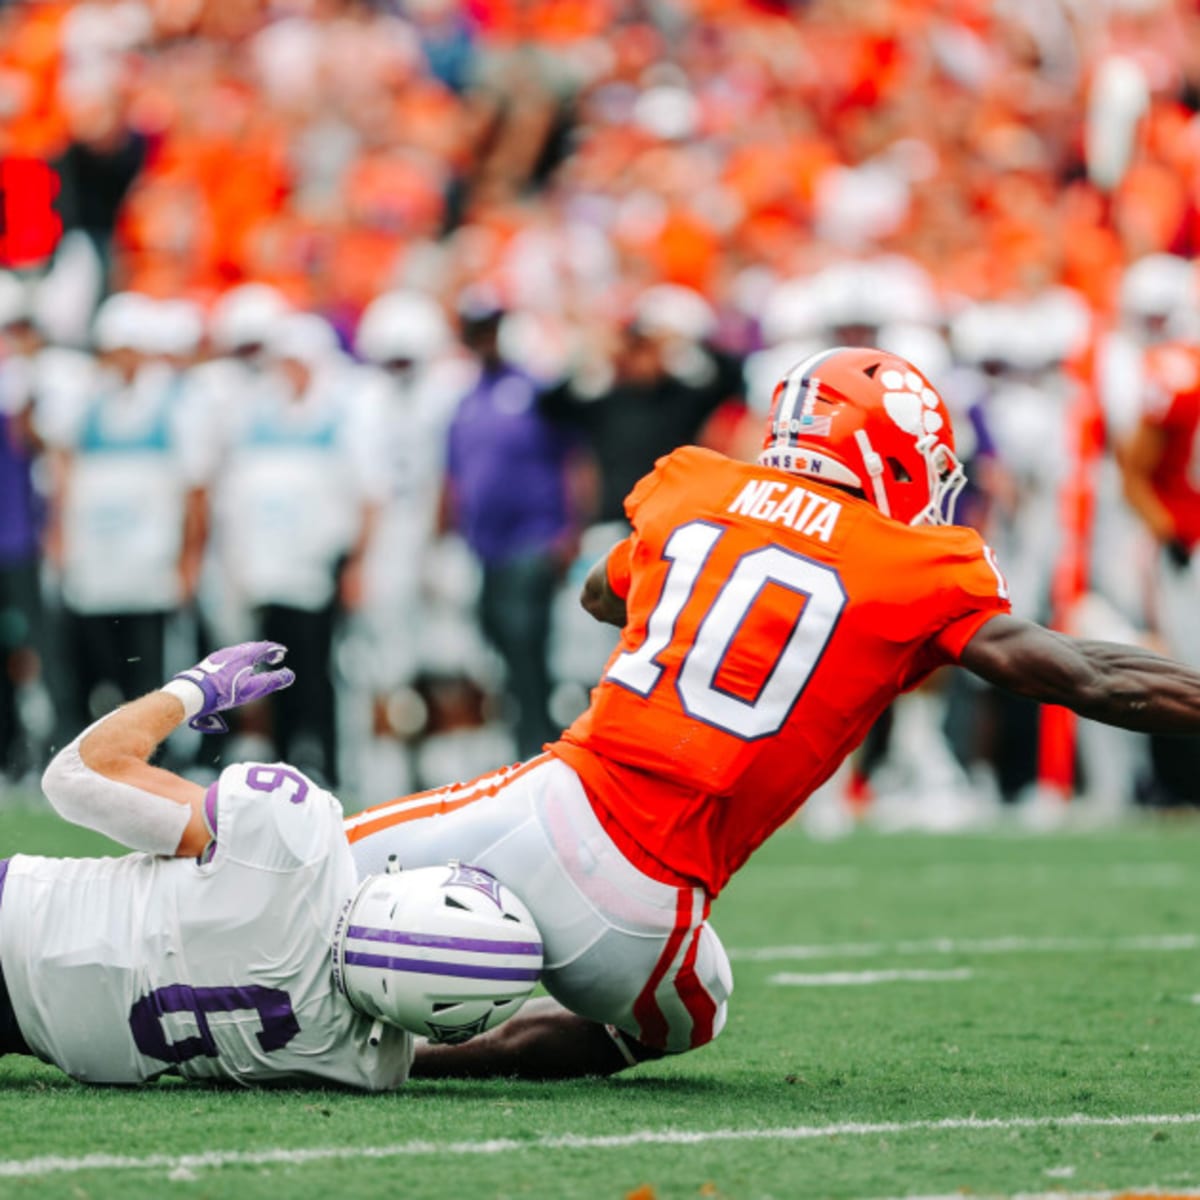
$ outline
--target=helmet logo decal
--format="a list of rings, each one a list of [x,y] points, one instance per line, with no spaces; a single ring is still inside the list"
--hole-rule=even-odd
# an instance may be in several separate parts
[[[451,863],[452,873],[442,886],[446,888],[456,885],[471,888],[484,894],[499,908],[503,908],[499,881],[486,871],[465,864]]]
[[[937,409],[939,401],[937,393],[915,372],[903,372],[892,369],[884,372],[879,379],[887,390],[883,397],[885,409],[895,424],[907,433],[917,437],[938,433],[944,425],[944,419]]]

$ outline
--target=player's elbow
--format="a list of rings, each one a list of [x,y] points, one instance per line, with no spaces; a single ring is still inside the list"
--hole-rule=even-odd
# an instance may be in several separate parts
[[[42,776],[42,790],[57,813],[74,824],[89,825],[88,816],[91,806],[91,795],[96,777],[116,778],[116,768],[109,755],[83,746],[87,735],[82,735],[61,749],[50,762]]]
[[[595,580],[593,576],[589,574],[581,590],[579,600],[584,610],[595,619],[602,620],[603,590]]]
[[[79,771],[79,750],[77,739],[59,751],[50,762],[43,773],[41,783],[43,793],[56,812],[68,821],[77,822],[77,782]]]

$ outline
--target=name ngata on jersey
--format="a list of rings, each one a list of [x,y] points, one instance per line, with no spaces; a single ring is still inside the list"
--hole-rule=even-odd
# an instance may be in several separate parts
[[[838,502],[810,491],[804,487],[773,480],[750,480],[726,510],[770,523],[785,525],[799,533],[829,543],[843,506]]]

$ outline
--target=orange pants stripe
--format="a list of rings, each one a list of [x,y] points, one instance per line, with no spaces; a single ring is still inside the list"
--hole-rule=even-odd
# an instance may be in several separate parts
[[[545,753],[524,763],[486,774],[464,784],[454,784],[386,802],[363,811],[347,819],[345,825],[347,840],[352,843],[382,830],[425,817],[454,811],[489,796],[494,796],[550,757]]]

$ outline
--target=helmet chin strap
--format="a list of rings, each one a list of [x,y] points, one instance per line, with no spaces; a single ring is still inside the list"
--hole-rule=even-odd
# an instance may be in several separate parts
[[[875,451],[865,430],[857,429],[854,435],[863,458],[870,482],[876,507],[886,516],[891,517],[890,507],[883,483],[884,465],[883,459]]]

